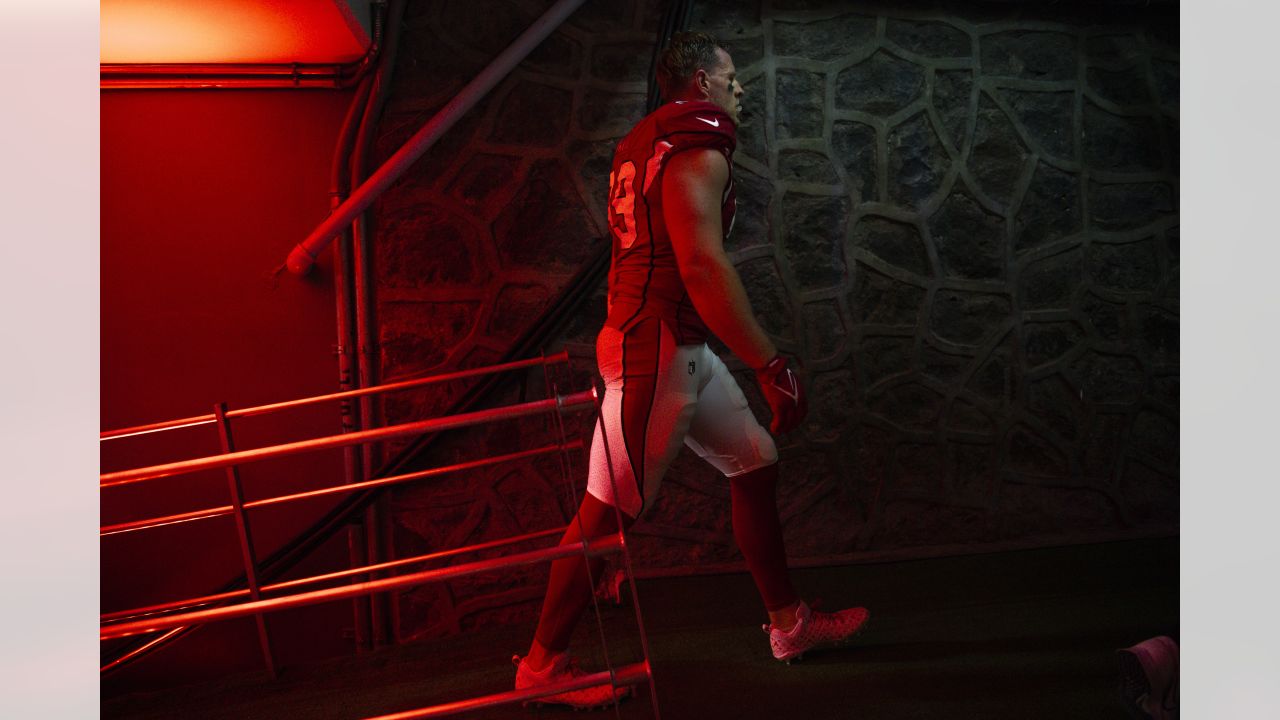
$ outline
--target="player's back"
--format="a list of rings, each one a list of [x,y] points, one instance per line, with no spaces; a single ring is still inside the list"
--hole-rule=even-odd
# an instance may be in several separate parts
[[[612,243],[612,263],[609,279],[609,316],[606,324],[625,332],[643,317],[658,316],[669,326],[680,344],[703,343],[709,333],[692,304],[679,273],[676,258],[663,215],[661,183],[663,172],[670,158],[682,151],[706,147],[723,152],[730,165],[730,178],[722,200],[722,219],[725,236],[732,224],[735,207],[731,157],[736,145],[735,125],[720,106],[704,101],[678,101],[666,104],[640,121],[618,144],[611,167],[608,211]]]

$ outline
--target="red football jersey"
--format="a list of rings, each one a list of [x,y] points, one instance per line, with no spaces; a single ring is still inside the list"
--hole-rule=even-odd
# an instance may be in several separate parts
[[[731,230],[736,208],[732,170],[732,154],[736,146],[736,127],[725,111],[713,103],[701,101],[678,101],[665,104],[642,120],[617,145],[611,168],[608,211],[612,238],[612,261],[608,286],[609,314],[605,324],[625,332],[643,317],[659,317],[670,327],[680,345],[705,343],[709,331],[694,308],[678,270],[676,258],[664,219],[661,183],[666,162],[678,152],[696,148],[711,148],[724,152],[731,173],[722,198],[722,225],[726,239]]]

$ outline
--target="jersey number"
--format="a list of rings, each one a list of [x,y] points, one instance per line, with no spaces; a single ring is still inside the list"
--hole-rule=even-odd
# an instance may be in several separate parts
[[[610,188],[610,211],[620,217],[611,225],[620,239],[622,249],[629,248],[636,240],[636,227],[634,213],[635,196],[634,189],[635,166],[632,161],[625,161],[616,172],[611,172],[609,180]]]

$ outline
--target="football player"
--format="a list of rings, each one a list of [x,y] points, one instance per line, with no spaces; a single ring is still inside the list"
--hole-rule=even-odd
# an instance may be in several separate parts
[[[736,211],[732,160],[744,94],[731,55],[706,33],[677,33],[658,58],[658,82],[665,104],[639,122],[617,145],[611,168],[608,207],[612,240],[612,262],[608,280],[608,316],[597,338],[597,362],[606,390],[591,450],[587,493],[561,544],[618,532],[615,505],[629,527],[653,501],[668,467],[683,443],[729,478],[733,531],[771,621],[766,626],[774,657],[788,662],[815,647],[843,643],[861,629],[869,614],[861,607],[830,614],[813,611],[799,598],[790,581],[776,501],[777,452],[772,436],[759,424],[731,373],[705,342],[711,332],[754,371],[772,414],[770,432],[781,435],[798,426],[806,413],[806,399],[800,379],[757,322],[742,283],[724,248]],[[574,557],[555,560],[535,637],[525,658],[515,657],[517,690],[562,681],[582,674],[566,654],[572,630],[592,597],[590,578],[598,578],[604,560]],[[544,697],[540,702],[583,708],[610,705],[630,690],[606,685]]]

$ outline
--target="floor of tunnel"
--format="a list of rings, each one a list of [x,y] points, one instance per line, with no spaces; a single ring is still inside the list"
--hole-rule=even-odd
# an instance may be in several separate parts
[[[865,720],[908,718],[1129,718],[1119,699],[1116,650],[1157,635],[1179,636],[1178,538],[1162,538],[928,559],[794,570],[796,588],[828,610],[853,605],[869,607],[872,621],[852,646],[811,655],[789,667],[773,660],[760,624],[766,621],[748,574],[649,579],[637,582],[661,715],[665,719],[850,718]],[[275,681],[260,674],[216,679],[197,685],[103,699],[103,718],[315,718],[352,719],[392,713],[511,689],[514,672],[510,656],[526,650],[533,626],[497,626],[436,641],[414,643],[303,667],[285,667]],[[639,661],[641,651],[630,601],[602,608],[601,624],[589,613],[576,632],[573,647],[585,670],[605,668],[598,627],[602,624],[613,664]],[[557,709],[491,708],[458,716],[471,718],[654,717],[646,685],[618,708],[579,715]]]

